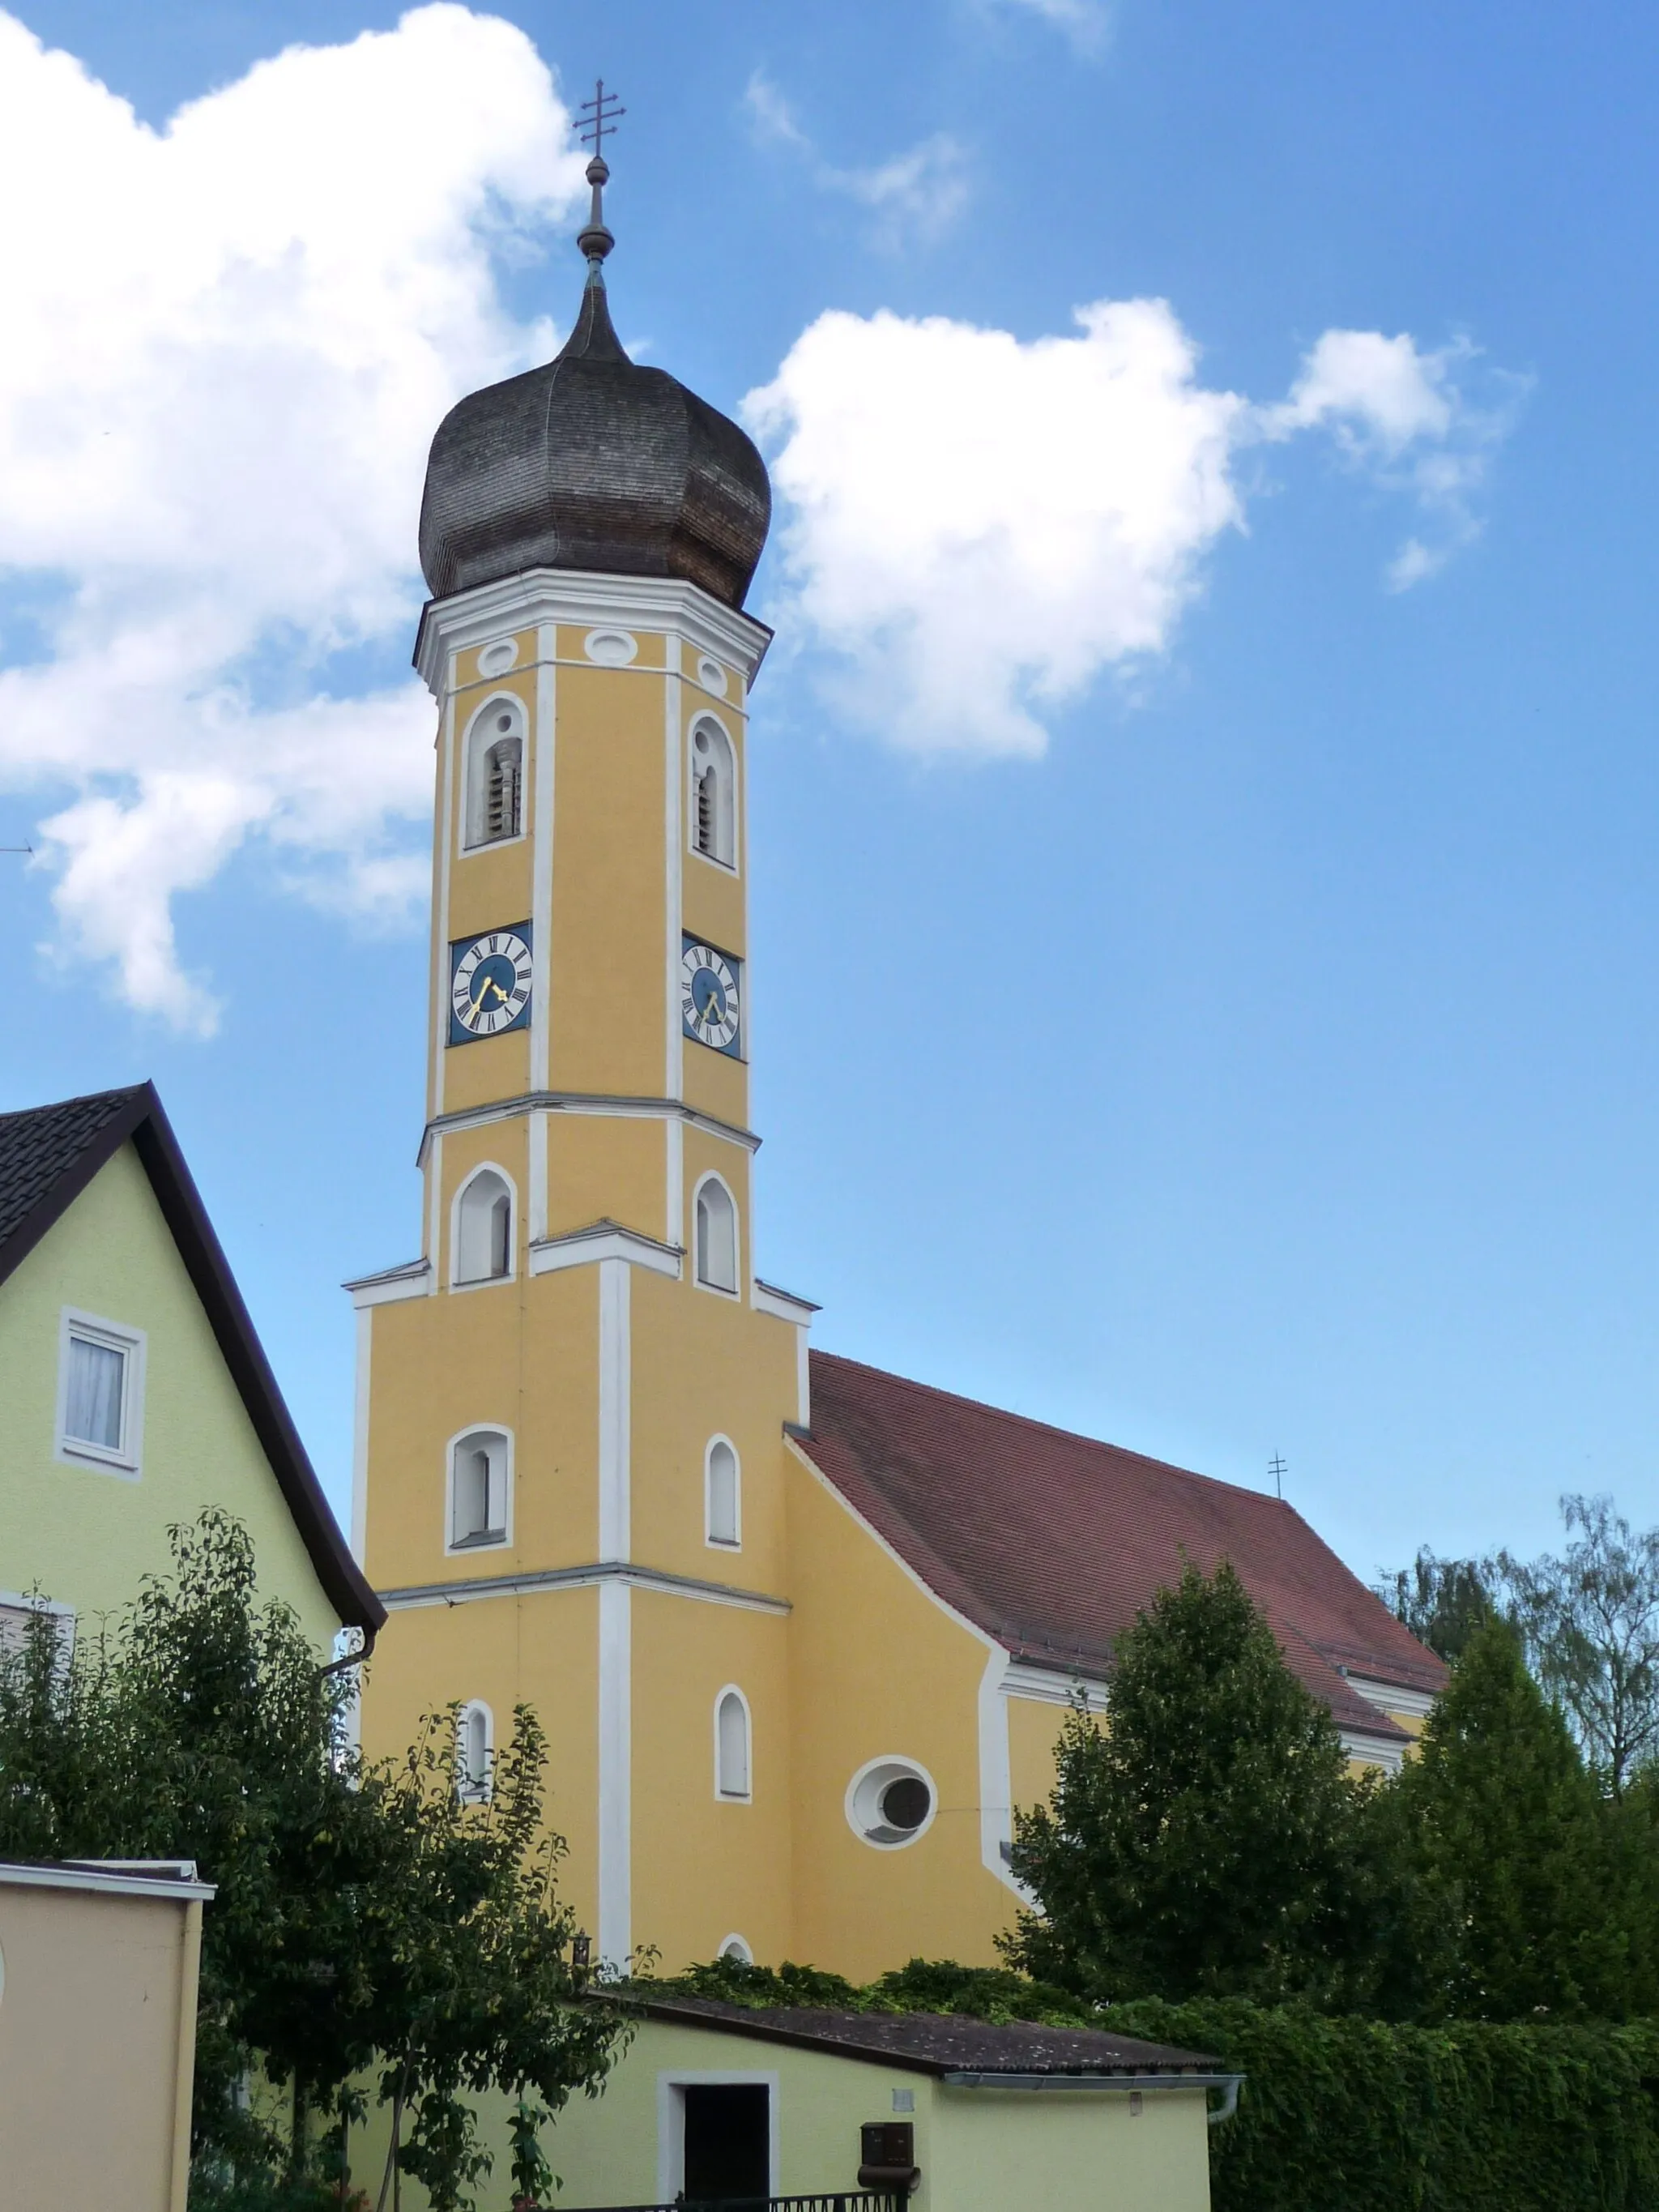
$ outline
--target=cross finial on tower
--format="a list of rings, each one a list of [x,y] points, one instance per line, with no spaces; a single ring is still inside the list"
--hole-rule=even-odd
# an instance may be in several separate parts
[[[592,191],[589,222],[579,234],[578,244],[589,263],[591,271],[596,274],[616,242],[603,217],[602,192],[610,173],[603,152],[603,139],[616,133],[617,119],[627,112],[612,94],[607,94],[602,78],[596,80],[596,95],[580,104],[578,137],[582,143],[592,149],[586,174]]]

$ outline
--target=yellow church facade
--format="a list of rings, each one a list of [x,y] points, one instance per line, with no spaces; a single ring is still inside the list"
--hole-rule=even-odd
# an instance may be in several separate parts
[[[551,1816],[570,1846],[562,1887],[608,1962],[651,1950],[669,1970],[724,1949],[871,1976],[916,1954],[987,1962],[1022,1900],[1006,1865],[1014,1807],[1047,1796],[1057,1723],[1079,1685],[1099,1697],[1114,1637],[1187,1554],[1233,1558],[1360,1756],[1393,1762],[1437,1682],[1437,1668],[1285,1506],[808,1350],[812,1307],[756,1274],[749,959],[749,711],[769,635],[742,606],[769,517],[764,468],[743,434],[664,374],[628,362],[608,321],[597,185],[582,316],[558,361],[461,403],[434,440],[422,529],[428,584],[416,660],[437,703],[431,984],[420,1258],[357,1283],[358,1401],[352,1546],[387,1612],[363,1697],[365,1750],[398,1753],[428,1713],[459,1703],[465,1785],[482,1790],[516,1705],[533,1705],[550,1740]]]

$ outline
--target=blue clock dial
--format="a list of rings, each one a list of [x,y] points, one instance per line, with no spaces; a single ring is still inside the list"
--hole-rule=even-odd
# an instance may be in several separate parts
[[[682,1015],[684,1035],[735,1058],[740,1053],[741,1012],[738,963],[707,945],[688,936],[683,941],[682,975]]]
[[[527,923],[452,944],[450,1042],[459,1043],[505,1033],[528,1021],[533,975]]]

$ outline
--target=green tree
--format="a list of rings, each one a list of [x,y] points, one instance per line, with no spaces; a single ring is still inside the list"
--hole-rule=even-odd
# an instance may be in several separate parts
[[[1080,1707],[1069,1715],[1060,1740],[1057,1783],[1050,1805],[1017,1815],[1012,1869],[1033,1893],[1042,1912],[1023,1914],[1002,1947],[1009,1961],[1038,1978],[1108,2000],[1144,1996],[1329,1995],[1356,1969],[1369,1926],[1356,1826],[1365,1794],[1346,1780],[1346,1758],[1328,1711],[1290,1674],[1269,1627],[1228,1563],[1210,1579],[1188,1565],[1176,1589],[1163,1591],[1119,1644],[1104,1729]]]
[[[459,2207],[480,2170],[467,2099],[493,2087],[554,2112],[574,2090],[598,2091],[619,2032],[603,2004],[582,2002],[568,1958],[572,1924],[554,1883],[562,1845],[543,1821],[544,1743],[532,1714],[518,1712],[487,1802],[467,1802],[458,1787],[455,1716],[436,1716],[398,1765],[366,1765],[347,1742],[348,1684],[322,1669],[289,1611],[258,1603],[252,1546],[239,1522],[215,1511],[173,1534],[174,1574],[151,1581],[117,1629],[86,1638],[68,1663],[43,1614],[19,1654],[0,1662],[0,1853],[26,1856],[191,1857],[218,1891],[204,1917],[194,2135],[193,2203],[305,2203],[344,2161],[355,2080],[374,2065],[394,2113],[393,2157],[426,2182],[434,2207]],[[240,2087],[250,2074],[283,2091],[285,2124],[248,2106]]]
[[[1460,1931],[1451,2007],[1460,2016],[1501,2021],[1548,2015],[1623,2017],[1632,1990],[1633,1962],[1627,1886],[1622,1878],[1608,1810],[1559,1712],[1547,1701],[1527,1668],[1519,1637],[1509,1624],[1494,1617],[1476,1631],[1427,1721],[1419,1756],[1408,1762],[1397,1784],[1401,1844],[1430,1885],[1455,1906]]]
[[[1607,1498],[1568,1495],[1560,1501],[1568,1541],[1565,1553],[1523,1563],[1502,1552],[1496,1564],[1534,1671],[1547,1693],[1559,1700],[1589,1761],[1616,1797],[1622,1795],[1634,1771],[1659,1753],[1659,1529],[1636,1533]]]
[[[1411,1567],[1387,1572],[1376,1586],[1376,1593],[1418,1639],[1449,1662],[1459,1657],[1474,1631],[1495,1609],[1494,1583],[1497,1571],[1492,1562],[1473,1559],[1441,1559],[1426,1547],[1419,1549]]]

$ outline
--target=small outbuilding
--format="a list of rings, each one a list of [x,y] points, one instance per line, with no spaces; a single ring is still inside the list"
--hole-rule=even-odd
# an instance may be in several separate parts
[[[1046,2212],[1207,2212],[1209,2108],[1231,2111],[1239,2081],[1206,2056],[1101,2032],[985,2022],[953,2015],[870,2014],[811,2008],[750,2008],[711,2000],[667,1997],[640,2003],[637,2032],[599,2100],[567,2106],[549,2143],[565,2209],[813,2197],[865,2191],[909,2197],[918,2212],[1004,2212],[1011,2204],[1041,2204]]]

